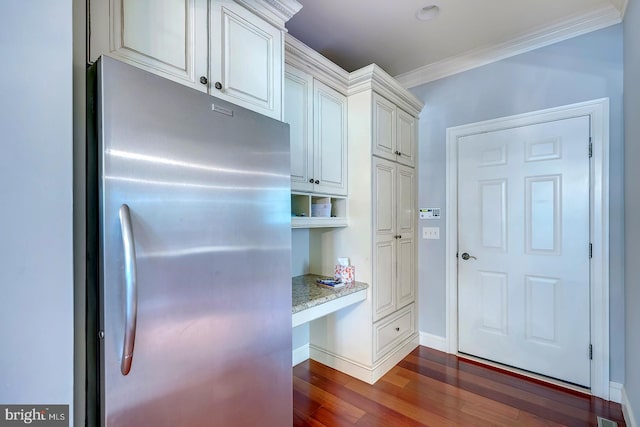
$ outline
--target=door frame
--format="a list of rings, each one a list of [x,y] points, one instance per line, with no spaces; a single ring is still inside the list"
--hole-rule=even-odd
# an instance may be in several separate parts
[[[590,290],[590,333],[593,350],[593,358],[591,362],[591,394],[609,401],[609,365],[610,361],[609,352],[609,98],[595,100],[448,128],[446,132],[446,162],[447,168],[445,217],[446,221],[446,343],[447,353],[458,354],[458,276],[457,272],[458,212],[457,201],[458,177],[458,139],[465,136],[552,121],[590,115],[592,152],[590,172],[590,238],[593,248],[590,270],[591,283]],[[588,154],[585,143],[585,157]]]

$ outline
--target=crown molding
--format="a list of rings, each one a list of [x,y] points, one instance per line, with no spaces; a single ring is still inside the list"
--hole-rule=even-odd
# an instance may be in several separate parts
[[[398,83],[398,81],[388,74],[382,68],[375,64],[371,64],[349,74],[348,96],[367,90],[373,90],[408,112],[414,116],[418,116],[424,106],[423,102]]]
[[[285,36],[285,62],[299,69],[309,73],[319,80],[342,93],[343,95],[347,95],[347,90],[349,83],[349,73],[300,41],[287,33]]]
[[[587,13],[576,16],[562,22],[550,25],[504,43],[477,49],[436,62],[396,76],[394,77],[404,88],[411,88],[491,63],[562,41],[622,22],[628,0],[612,0],[612,4]]]
[[[301,10],[302,4],[295,0],[235,0],[235,1],[268,21],[280,29],[286,31],[285,27],[285,23],[289,21],[293,16]]]

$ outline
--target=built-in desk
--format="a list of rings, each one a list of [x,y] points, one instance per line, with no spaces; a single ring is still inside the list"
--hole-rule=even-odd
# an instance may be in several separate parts
[[[316,280],[320,278],[328,278],[323,276],[308,274],[310,275],[297,276],[292,278],[292,326],[295,327],[366,299],[368,284],[361,282],[356,282],[338,289],[333,289],[317,284]]]

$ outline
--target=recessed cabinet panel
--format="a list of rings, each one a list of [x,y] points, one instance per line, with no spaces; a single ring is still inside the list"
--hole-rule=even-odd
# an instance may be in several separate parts
[[[415,217],[416,219],[415,204],[416,191],[415,182],[415,173],[414,169],[398,165],[397,170],[397,222],[397,230],[399,235],[413,235],[415,228]]]
[[[314,176],[317,181],[314,191],[345,195],[347,194],[347,165],[346,158],[347,154],[346,137],[347,115],[347,102],[345,97],[335,90],[316,80],[314,84],[314,149],[315,153],[314,168]]]
[[[209,85],[211,94],[277,119],[281,119],[281,105],[279,101],[281,94],[282,52],[281,44],[282,36],[280,30],[261,19],[232,0],[211,3],[211,23],[212,27],[211,44],[212,53],[210,66],[211,74]]]
[[[396,124],[396,108],[394,104],[381,97],[374,93],[373,98],[373,152],[381,157],[393,160],[396,158],[395,152]]]
[[[188,2],[181,0],[122,0],[122,48],[138,52],[161,61],[177,69],[186,70],[187,66],[187,45],[185,38],[187,34],[187,22]],[[139,24],[145,22],[145,29],[149,32],[142,32]],[[149,33],[157,35],[149,38]]]
[[[395,240],[377,241],[375,248],[374,259],[374,280],[375,284],[374,291],[374,316],[377,320],[395,311],[396,307],[396,295],[394,291],[396,259],[396,244]]]
[[[416,160],[416,138],[417,134],[416,127],[417,122],[414,117],[400,109],[397,109],[397,137],[396,141],[398,154],[397,161],[408,166],[414,167]]]
[[[111,0],[90,2],[90,60],[95,61],[101,54],[107,54],[130,64],[202,91],[206,91],[207,87],[199,82],[200,76],[207,75],[208,38],[207,19],[207,0]]]
[[[313,94],[313,78],[309,75],[286,65],[283,113],[284,121],[290,125],[291,173],[292,189],[300,191],[313,191],[314,184],[308,181],[313,178],[313,104],[312,100]]]
[[[395,235],[396,213],[396,202],[395,198],[396,194],[395,168],[386,162],[376,159],[374,167],[374,194],[375,198],[374,225],[376,235]]]
[[[412,237],[404,237],[398,241],[397,270],[397,296],[398,308],[415,301],[415,270],[414,266],[415,252],[415,241]]]

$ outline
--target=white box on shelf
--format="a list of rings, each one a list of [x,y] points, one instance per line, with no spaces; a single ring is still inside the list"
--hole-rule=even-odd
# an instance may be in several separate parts
[[[311,207],[311,216],[314,217],[329,217],[331,216],[331,212],[332,204],[330,203],[325,203],[321,204],[312,204]]]

